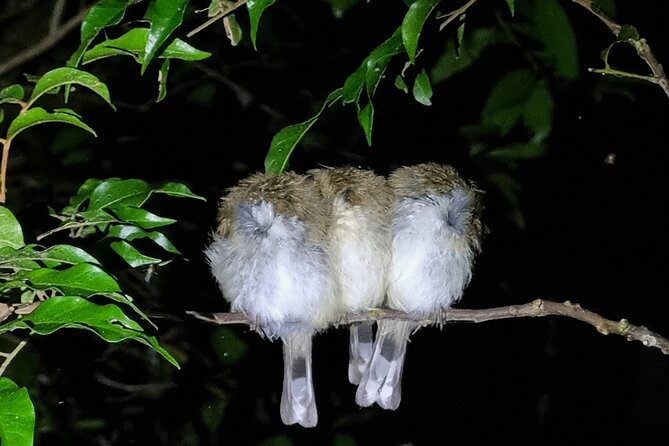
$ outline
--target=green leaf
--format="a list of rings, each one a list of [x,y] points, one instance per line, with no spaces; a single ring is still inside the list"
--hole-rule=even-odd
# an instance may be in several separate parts
[[[147,238],[151,240],[166,251],[174,254],[181,255],[180,251],[169,241],[165,235],[157,231],[147,232],[137,226],[125,225],[115,225],[108,231],[108,237],[131,241],[136,239]]]
[[[6,87],[0,90],[0,104],[8,102],[9,103],[18,103],[23,100],[25,94],[22,86],[17,84],[13,84]]]
[[[534,142],[539,142],[549,135],[551,131],[553,122],[553,114],[554,104],[553,97],[545,82],[538,82],[536,86],[527,100],[523,109],[522,114],[523,124],[535,135]]]
[[[141,253],[135,248],[124,240],[110,242],[111,249],[115,252],[129,265],[134,268],[148,265],[161,263],[163,260],[148,256]]]
[[[82,22],[80,32],[80,39],[81,43],[79,47],[68,60],[67,65],[71,67],[75,67],[79,65],[83,54],[102,29],[120,23],[125,13],[126,8],[132,2],[129,0],[103,0],[91,8]]]
[[[407,53],[411,62],[414,63],[417,51],[418,41],[424,24],[429,16],[440,2],[442,0],[416,0],[410,7],[402,22],[402,40]]]
[[[640,35],[635,27],[631,25],[622,25],[621,29],[616,39],[618,41],[637,41],[640,39]]]
[[[518,143],[512,144],[489,151],[484,155],[488,158],[504,161],[513,161],[535,159],[543,156],[546,152],[546,147],[542,143]]]
[[[142,228],[147,229],[163,226],[170,225],[176,222],[174,219],[161,217],[143,209],[131,207],[122,207],[113,209],[113,212],[118,218],[122,222],[133,224]]]
[[[358,111],[358,121],[364,132],[368,146],[372,146],[372,132],[374,112],[374,108],[371,101],[368,101],[365,105],[361,107],[359,102],[357,105]]]
[[[430,82],[429,78],[424,68],[417,76],[414,82],[412,93],[417,102],[427,106],[431,106],[431,99],[433,92]]]
[[[408,87],[404,79],[401,75],[397,75],[395,79],[395,87],[404,92],[404,93],[408,93]]]
[[[93,129],[80,120],[81,119],[74,114],[64,111],[64,109],[50,113],[39,107],[34,107],[17,116],[10,125],[7,131],[7,139],[14,139],[19,133],[28,128],[40,124],[54,122],[60,122],[73,125],[83,129],[97,136]]]
[[[457,56],[460,57],[460,50],[464,38],[464,34],[466,22],[464,21],[465,17],[465,14],[461,14],[460,17],[461,22],[457,29],[457,33],[456,38],[457,45],[456,48]]]
[[[167,91],[167,80],[169,72],[170,63],[170,59],[165,59],[161,65],[158,76],[159,89],[156,103],[162,101],[166,97]]]
[[[466,69],[476,61],[485,49],[494,44],[500,42],[500,37],[498,31],[493,28],[477,28],[464,36],[460,45],[454,40],[447,41],[445,50],[439,58],[430,72],[430,78],[434,86],[450,78],[457,73]]]
[[[114,105],[112,104],[107,86],[94,75],[84,71],[69,67],[60,67],[45,73],[36,84],[31,95],[28,105],[29,107],[40,97],[49,91],[61,86],[66,85],[78,84],[88,88],[97,94],[107,102],[111,107],[115,109]]]
[[[254,49],[257,49],[256,38],[258,27],[259,22],[262,15],[265,9],[273,4],[276,0],[249,0],[246,4],[248,9],[250,24],[250,35],[251,39]]]
[[[99,261],[94,257],[82,249],[74,246],[61,244],[52,246],[43,251],[39,252],[39,259],[43,261],[47,267],[51,267],[58,266],[55,264],[73,264],[88,263],[98,265],[100,265]]]
[[[154,0],[149,5],[145,18],[148,19],[151,25],[147,40],[145,45],[141,71],[143,75],[148,65],[154,58],[159,50],[166,42],[175,29],[182,23],[185,10],[189,0]]]
[[[83,58],[83,63],[86,64],[96,60],[108,57],[121,55],[132,56],[137,61],[141,63],[144,58],[144,53],[149,34],[149,29],[145,28],[134,28],[118,38],[104,41],[84,53]],[[179,59],[189,61],[195,61],[204,59],[210,56],[211,53],[198,50],[182,40],[175,39],[156,57],[168,59]]]
[[[399,27],[388,39],[371,51],[370,55],[365,58],[361,64],[346,80],[342,88],[342,97],[344,103],[356,102],[360,97],[363,87],[365,87],[370,98],[374,96],[375,92],[388,64],[393,56],[401,53],[403,49],[401,38],[401,30]]]
[[[237,46],[241,40],[243,35],[242,29],[238,23],[234,15],[229,15],[223,18],[223,23],[226,34],[226,36],[229,40],[232,46]]]
[[[19,388],[10,378],[0,377],[0,443],[4,446],[32,446],[34,442],[35,420],[35,411],[26,388]]]
[[[18,329],[27,329],[36,334],[47,335],[63,328],[78,328],[94,332],[107,342],[114,343],[129,340],[133,340],[149,346],[176,367],[178,367],[178,363],[165,349],[160,346],[155,338],[146,334],[138,323],[130,318],[117,306],[113,304],[99,305],[77,296],[58,296],[41,302],[33,312],[0,326],[0,334]]]
[[[515,0],[506,0],[506,3],[508,7],[512,17],[515,15]]]
[[[616,16],[616,5],[615,0],[592,0],[591,5],[593,11],[599,14],[604,15],[609,18],[612,18]]]
[[[112,292],[121,292],[118,282],[99,267],[95,265],[86,263],[80,263],[64,270],[56,270],[47,268],[43,268],[29,272],[26,276],[31,283],[36,287],[40,289],[57,288],[65,294],[75,294],[85,296],[90,296],[97,293]]]
[[[494,87],[487,99],[482,112],[482,123],[485,125],[494,125],[498,127],[503,137],[510,132],[510,131],[520,118],[530,95],[533,91],[537,82],[535,75],[529,69],[519,69],[508,73],[500,79]]]
[[[558,0],[537,0],[534,9],[534,18],[537,35],[544,45],[546,62],[553,66],[556,75],[571,80],[577,79],[579,74],[578,50],[575,35],[569,19]]]
[[[316,115],[305,122],[288,126],[280,130],[272,139],[269,150],[264,163],[266,173],[280,173],[286,170],[290,156],[295,148],[306,132],[310,129],[320,116],[324,110],[338,100],[342,98],[342,89],[337,89],[328,96],[323,105]]]
[[[80,207],[83,202],[90,198],[90,196],[93,191],[103,181],[99,179],[92,178],[87,180],[82,185],[78,190],[77,194],[69,199],[69,205],[76,209]]]
[[[19,248],[25,245],[21,226],[18,221],[9,209],[0,205],[0,248],[7,246],[14,248]]]
[[[152,194],[162,194],[174,197],[187,198],[198,199],[196,200],[207,201],[204,197],[194,194],[185,184],[173,182],[168,182],[153,190],[152,189]]]
[[[139,206],[146,201],[151,192],[151,188],[147,182],[137,179],[132,179],[122,180],[112,179],[100,183],[93,191],[90,196],[90,201],[88,206],[88,210],[103,209],[114,209],[123,206]]]

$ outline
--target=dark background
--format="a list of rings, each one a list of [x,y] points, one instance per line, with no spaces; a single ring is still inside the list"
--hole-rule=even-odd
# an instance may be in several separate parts
[[[131,59],[107,59],[89,68],[109,85],[117,113],[90,95],[76,95],[72,105],[99,134],[96,140],[76,130],[49,125],[24,134],[14,143],[10,160],[7,203],[22,221],[27,240],[54,226],[47,207],[61,208],[86,178],[118,177],[181,181],[208,199],[207,203],[169,200],[155,202],[159,214],[179,219],[169,234],[187,258],[160,269],[147,286],[143,271],[120,270],[119,278],[158,324],[161,343],[178,357],[182,367],[178,372],[141,345],[107,345],[86,332],[66,331],[32,340],[11,371],[11,376],[30,390],[38,411],[38,445],[389,444],[665,444],[669,433],[669,359],[658,350],[597,333],[593,327],[565,318],[520,319],[422,329],[412,337],[405,367],[402,404],[396,412],[357,407],[346,375],[348,330],[335,328],[315,338],[314,370],[319,412],[318,428],[285,427],[280,421],[281,349],[242,326],[214,327],[185,315],[185,310],[225,311],[227,307],[207,269],[202,253],[214,228],[217,197],[244,175],[260,170],[272,137],[282,126],[306,120],[374,47],[394,30],[406,10],[401,1],[361,3],[336,20],[326,2],[285,1],[266,10],[256,53],[246,41],[232,49],[218,25],[193,37],[194,46],[214,53],[211,59],[197,64],[173,62],[168,99],[156,105],[155,67],[142,77]],[[669,336],[666,290],[666,182],[669,100],[658,86],[598,77],[586,69],[602,65],[598,54],[613,39],[601,22],[578,5],[562,1],[576,33],[581,69],[579,80],[555,85],[555,122],[545,157],[520,162],[512,174],[521,186],[518,196],[525,226],[514,225],[498,192],[490,189],[484,198],[487,233],[472,281],[459,308],[482,308],[528,302],[537,298],[575,302],[610,319],[626,318]],[[329,109],[295,152],[290,165],[296,172],[322,165],[355,164],[384,174],[396,166],[430,161],[452,164],[465,176],[480,183],[485,172],[468,155],[459,128],[477,120],[488,93],[499,77],[522,58],[514,49],[485,52],[471,69],[436,87],[432,107],[423,106],[385,82],[377,95],[373,147],[367,147],[352,107]],[[617,20],[637,26],[661,62],[669,63],[664,23],[669,7],[663,0],[619,3]],[[40,74],[63,63],[78,44],[75,31],[50,51],[0,77],[0,87],[23,80],[22,73]],[[46,7],[5,20],[2,36],[7,54],[33,40],[49,13]],[[472,24],[494,22],[493,7],[482,1],[467,12]],[[622,50],[621,63],[646,72],[632,51]],[[202,16],[189,14],[182,35],[203,21]],[[428,37],[437,53],[445,36],[436,32]],[[48,243],[72,242],[55,235]],[[604,163],[608,154],[615,154],[615,164]],[[110,268],[123,266],[110,255]]]

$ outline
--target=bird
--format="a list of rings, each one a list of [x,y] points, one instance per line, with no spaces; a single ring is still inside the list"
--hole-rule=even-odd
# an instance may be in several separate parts
[[[475,254],[479,252],[482,232],[480,194],[475,185],[462,179],[453,167],[434,163],[426,163],[400,167],[389,173],[388,182],[394,196],[391,214],[391,260],[388,274],[387,307],[405,312],[416,318],[434,318],[460,299],[471,278]],[[376,337],[372,359],[356,390],[356,403],[364,408],[375,403],[385,409],[396,410],[401,402],[401,383],[404,360],[410,335],[421,326],[417,321],[387,319],[378,321]]]
[[[385,178],[371,171],[349,166],[343,167],[315,169],[308,172],[315,180],[323,197],[327,202],[330,214],[329,237],[329,248],[337,298],[348,316],[354,316],[381,305],[385,298],[387,285],[387,271],[390,260],[390,207],[392,195]],[[350,323],[350,339],[348,377],[350,382],[357,385],[371,360],[373,349],[373,321]]]
[[[205,252],[211,270],[224,296],[231,304],[231,310],[241,312],[254,322],[260,333],[271,340],[281,338],[283,346],[284,375],[280,409],[281,420],[287,425],[298,424],[305,427],[314,427],[318,420],[312,373],[312,338],[317,331],[327,328],[343,316],[335,296],[327,238],[329,219],[327,206],[312,177],[291,172],[285,173],[273,175],[261,173],[252,174],[231,188],[219,203],[218,224],[212,242]]]

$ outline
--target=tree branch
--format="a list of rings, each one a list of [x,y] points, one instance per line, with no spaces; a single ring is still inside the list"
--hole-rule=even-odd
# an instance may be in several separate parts
[[[0,64],[0,75],[12,70],[13,69],[38,56],[52,48],[82,21],[88,12],[88,8],[82,10],[76,15],[60,25],[55,32],[49,33],[41,40],[32,46],[24,50],[13,56],[8,60]]]
[[[27,339],[23,339],[25,340],[20,341],[18,345],[9,353],[0,353],[0,356],[4,357],[4,361],[0,367],[0,377],[2,376],[7,368],[11,362],[27,343]]]
[[[645,327],[631,324],[625,318],[618,321],[609,320],[576,304],[567,301],[560,303],[538,299],[525,304],[483,309],[460,309],[450,308],[437,315],[436,320],[429,319],[386,308],[380,308],[370,309],[367,314],[351,317],[341,322],[342,325],[357,322],[385,319],[407,320],[420,322],[424,325],[429,325],[437,323],[460,322],[480,323],[495,320],[529,317],[564,316],[584,322],[596,328],[603,335],[613,334],[625,337],[628,341],[639,341],[646,346],[660,349],[665,355],[669,355],[669,339],[649,330]],[[255,328],[257,322],[250,319],[241,313],[212,313],[206,314],[193,311],[186,312],[198,319],[219,325],[230,324],[245,324]]]
[[[647,42],[644,38],[629,40],[629,42],[635,49],[640,58],[645,62],[652,72],[652,76],[646,77],[645,79],[660,86],[669,98],[669,80],[666,75],[661,64],[659,63]],[[602,13],[598,11],[593,10],[592,0],[573,0],[571,1],[581,6],[600,19],[617,38],[623,27]],[[599,70],[598,73],[609,74],[609,72]]]

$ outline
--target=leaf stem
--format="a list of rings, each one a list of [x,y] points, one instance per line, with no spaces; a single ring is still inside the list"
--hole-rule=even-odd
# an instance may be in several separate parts
[[[5,353],[0,353],[0,356],[3,356],[5,358],[3,362],[0,366],[0,377],[3,375],[10,363],[27,343],[28,339],[23,339],[25,340],[20,341],[14,349],[9,354]]]
[[[194,29],[187,34],[187,37],[191,37],[209,26],[215,22],[225,17],[235,10],[247,3],[247,0],[241,0],[232,5],[231,7],[220,12],[216,15]]]
[[[9,138],[1,141],[2,145],[2,157],[0,163],[0,203],[5,203],[6,199],[6,176],[11,139]]]
[[[438,19],[446,17],[447,18],[439,27],[439,31],[442,31],[447,25],[458,17],[468,9],[468,8],[478,1],[476,0],[469,0],[466,4],[459,8],[446,14],[435,17]]]

